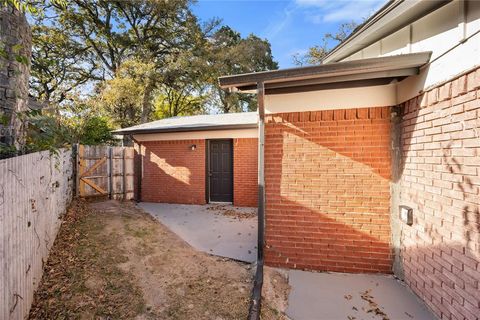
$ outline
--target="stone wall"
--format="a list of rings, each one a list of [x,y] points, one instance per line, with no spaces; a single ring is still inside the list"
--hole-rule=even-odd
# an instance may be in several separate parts
[[[0,8],[0,124],[2,127],[0,141],[4,143],[20,145],[23,139],[21,124],[16,113],[27,110],[29,72],[31,52],[31,31],[25,16],[20,12],[9,7]]]

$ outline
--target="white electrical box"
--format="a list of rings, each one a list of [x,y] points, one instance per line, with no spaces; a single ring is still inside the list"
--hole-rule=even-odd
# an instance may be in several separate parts
[[[399,208],[400,214],[400,220],[410,226],[413,224],[413,209],[409,207],[401,205]]]

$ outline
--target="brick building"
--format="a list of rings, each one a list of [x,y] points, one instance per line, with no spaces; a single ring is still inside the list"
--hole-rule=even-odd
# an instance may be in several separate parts
[[[203,204],[217,202],[230,202],[237,206],[248,206],[255,207],[257,203],[257,151],[258,147],[257,116],[255,112],[236,114],[202,115],[197,116],[170,118],[119,130],[123,134],[132,135],[138,156],[137,187],[137,199],[142,201],[187,204]]]
[[[230,137],[238,150],[234,160],[233,202],[240,205],[257,199],[252,186],[258,182],[255,172],[258,157],[259,263],[281,267],[325,271],[369,273],[393,273],[405,282],[440,319],[479,319],[480,309],[480,1],[390,1],[326,56],[323,65],[221,77],[219,82],[224,88],[258,93],[259,106],[256,136]],[[187,141],[142,141],[139,151],[145,158],[153,158],[147,153],[172,155],[177,163],[164,158],[143,166],[142,194],[152,201],[167,201],[204,204],[206,165],[209,153],[208,138],[192,139]],[[194,161],[180,160],[190,145],[196,145],[199,154]],[[160,166],[164,176],[149,181],[147,170],[154,173]],[[174,189],[160,192],[161,187],[167,185]],[[172,172],[165,164],[177,166]],[[181,189],[188,197],[174,192]]]
[[[480,1],[390,1],[329,54],[320,66],[223,77],[220,82],[224,87],[245,90],[257,89],[263,116],[259,123],[264,132],[264,179],[259,183],[265,187],[265,264],[282,267],[347,272],[392,272],[405,281],[440,319],[478,319],[480,312],[480,180]]]

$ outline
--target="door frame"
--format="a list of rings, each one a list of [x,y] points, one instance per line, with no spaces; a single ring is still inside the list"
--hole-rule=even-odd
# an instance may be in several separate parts
[[[205,160],[205,197],[206,203],[229,203],[233,204],[234,200],[234,158],[234,138],[221,138],[219,139],[206,139],[206,146],[205,151],[206,149]],[[232,185],[232,202],[212,202],[210,199],[210,177],[209,173],[210,163],[210,146],[212,141],[231,141],[232,169],[232,177],[231,181]]]

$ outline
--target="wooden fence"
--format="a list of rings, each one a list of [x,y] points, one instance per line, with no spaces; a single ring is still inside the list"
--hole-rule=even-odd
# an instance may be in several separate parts
[[[61,223],[61,219],[75,192],[81,197],[108,196],[113,199],[132,199],[134,195],[134,148],[101,146],[86,146],[80,145],[72,150],[60,150],[55,155],[45,151],[7,159],[0,161],[0,319],[26,319],[33,300],[33,295],[42,277],[43,263],[47,260],[49,251],[55,239]]]
[[[41,280],[44,262],[54,241],[61,223],[61,217],[64,213],[72,198],[73,182],[73,162],[71,150],[60,150],[56,155],[45,151],[7,159],[0,161],[0,294],[0,319],[25,319],[28,315],[34,292]]]
[[[131,200],[134,196],[134,151],[132,147],[89,146],[81,145],[77,145],[77,162],[78,166],[77,173],[77,194],[81,197],[86,197],[107,196],[112,199]]]

